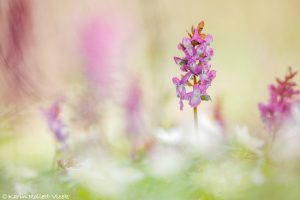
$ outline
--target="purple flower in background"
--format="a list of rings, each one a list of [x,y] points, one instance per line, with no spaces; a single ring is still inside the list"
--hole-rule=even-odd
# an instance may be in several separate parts
[[[181,43],[178,45],[178,49],[184,52],[184,57],[174,57],[175,63],[180,66],[180,70],[184,73],[180,78],[175,77],[171,79],[176,87],[177,98],[179,98],[180,110],[184,109],[183,108],[183,101],[185,100],[189,101],[189,105],[195,109],[201,102],[201,100],[210,100],[210,96],[206,92],[207,88],[211,85],[212,80],[216,77],[216,70],[211,70],[211,66],[209,63],[213,54],[213,49],[209,46],[212,41],[212,36],[208,34],[203,34],[202,31],[205,22],[201,21],[196,28],[192,27],[191,32],[192,33],[188,33],[189,37],[183,38]],[[188,86],[193,88],[191,92],[187,92],[186,86]],[[192,84],[190,80],[194,82]]]
[[[284,80],[276,79],[277,84],[271,84],[269,87],[270,96],[268,104],[259,103],[258,106],[262,119],[266,126],[267,130],[273,133],[283,121],[289,117],[291,113],[291,109],[294,104],[300,100],[295,98],[300,92],[300,90],[295,89],[296,83],[291,80],[296,76],[297,72],[293,72],[290,67],[287,75],[286,75]]]
[[[60,105],[60,104],[62,100],[58,100],[54,102],[48,110],[44,111],[48,124],[50,130],[54,135],[57,141],[63,145],[64,146],[66,146],[66,141],[68,137],[68,133],[66,129],[66,126],[62,121],[60,117],[61,112]]]
[[[142,93],[139,82],[137,78],[134,78],[131,82],[129,86],[128,96],[126,97],[125,102],[126,113],[127,125],[127,131],[132,137],[133,135],[135,139],[137,135],[137,134],[141,132],[142,127],[141,110],[140,104],[141,104]]]

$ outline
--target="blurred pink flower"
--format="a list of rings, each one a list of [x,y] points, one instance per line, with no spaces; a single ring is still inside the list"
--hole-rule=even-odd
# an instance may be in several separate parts
[[[226,123],[223,112],[223,103],[221,98],[216,98],[214,105],[213,114],[213,116],[215,120],[222,129],[225,134],[226,132]]]
[[[292,105],[297,102],[296,96],[300,93],[300,90],[295,89],[296,83],[291,80],[296,76],[297,72],[293,72],[290,67],[287,75],[286,75],[284,80],[276,79],[277,85],[271,84],[269,87],[270,96],[268,104],[258,103],[258,107],[260,111],[261,117],[265,124],[268,131],[274,133],[278,127],[284,120],[290,116],[291,112]]]
[[[102,89],[102,92],[109,93],[109,88],[113,83],[113,76],[118,72],[121,67],[124,68],[125,66],[125,60],[124,53],[126,48],[126,44],[129,34],[131,26],[126,17],[119,13],[103,13],[102,15],[90,18],[84,23],[82,33],[80,38],[81,40],[81,48],[84,58],[85,62],[84,67],[84,71],[90,83],[94,88],[98,90]]]
[[[3,98],[9,102],[16,102],[20,101],[24,94],[32,93],[30,94],[37,94],[32,92],[34,87],[33,83],[29,75],[29,68],[23,63],[29,50],[29,43],[30,33],[32,23],[31,16],[31,6],[30,1],[26,0],[21,1],[17,0],[10,0],[12,1],[7,1],[8,9],[4,16],[7,24],[2,24],[1,29],[5,34],[3,38],[4,40],[0,42],[0,66],[1,74],[3,74],[3,80],[1,81],[1,85],[4,89],[4,93]]]
[[[50,130],[54,135],[57,141],[63,145],[63,148],[67,146],[66,141],[68,137],[68,133],[66,130],[66,125],[62,122],[60,114],[61,114],[60,104],[62,101],[62,99],[59,99],[52,104],[50,108],[45,111],[44,112]]]
[[[131,82],[129,88],[128,94],[126,98],[125,105],[126,111],[127,129],[127,133],[136,135],[135,134],[141,131],[142,122],[141,117],[141,108],[140,110],[141,103],[141,99],[142,95],[141,90],[138,79],[136,78],[134,78]]]
[[[87,23],[84,32],[82,39],[82,49],[85,57],[86,63],[86,72],[91,81],[95,83],[100,85],[109,83],[109,76],[112,69],[110,65],[110,62],[113,57],[113,53],[114,47],[113,43],[116,42],[116,35],[117,29],[105,19],[94,19]]]
[[[133,27],[132,22],[127,16],[127,15],[118,9],[110,12],[105,12],[99,15],[89,17],[85,19],[80,31],[80,49],[84,59],[83,72],[88,84],[87,92],[78,105],[78,113],[79,121],[86,127],[94,123],[97,123],[101,116],[104,103],[105,102],[118,99],[113,95],[120,95],[115,93],[115,88],[119,88],[121,80],[120,79],[126,69],[126,56],[128,40]]]

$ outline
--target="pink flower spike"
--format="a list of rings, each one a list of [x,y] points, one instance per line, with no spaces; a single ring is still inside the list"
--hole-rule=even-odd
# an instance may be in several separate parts
[[[297,96],[300,92],[300,90],[296,89],[296,83],[291,80],[296,76],[297,72],[293,72],[290,67],[287,75],[286,75],[284,80],[276,79],[278,85],[272,84],[269,87],[270,96],[268,104],[259,103],[258,106],[262,120],[265,124],[267,130],[273,134],[286,119],[290,117],[292,105],[299,102],[299,97]]]
[[[174,57],[174,60],[177,65],[180,65],[180,70],[186,74],[180,79],[178,78],[173,78],[172,80],[176,87],[177,98],[179,98],[180,108],[183,109],[183,101],[188,99],[190,107],[196,108],[201,102],[201,95],[205,95],[204,100],[210,100],[210,96],[206,94],[206,90],[211,84],[211,83],[216,76],[216,71],[209,69],[212,67],[209,63],[214,53],[212,48],[208,46],[213,40],[211,35],[202,33],[202,29],[204,28],[204,23],[205,22],[201,21],[196,28],[192,28],[192,32],[188,33],[188,37],[184,37],[178,47],[179,50],[183,51],[185,57]],[[191,92],[187,92],[189,87],[193,87],[193,90]],[[191,81],[188,80],[191,79]]]

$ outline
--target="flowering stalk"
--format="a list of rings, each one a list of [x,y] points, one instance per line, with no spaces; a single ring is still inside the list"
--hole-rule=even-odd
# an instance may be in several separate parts
[[[269,87],[270,96],[268,104],[259,103],[258,106],[260,113],[262,119],[267,129],[272,135],[273,139],[275,138],[275,133],[279,127],[290,115],[292,106],[297,102],[299,102],[299,99],[296,99],[297,95],[300,94],[300,90],[296,89],[296,83],[291,80],[296,76],[297,72],[293,72],[291,67],[290,67],[286,76],[284,80],[276,79],[277,84],[271,84]]]
[[[211,70],[211,66],[209,63],[213,54],[213,49],[209,46],[213,39],[211,35],[202,33],[204,26],[204,21],[201,21],[196,28],[192,27],[191,29],[191,33],[188,32],[188,37],[183,38],[182,42],[178,44],[178,49],[184,52],[184,57],[174,57],[175,63],[179,65],[182,72],[181,78],[173,77],[172,80],[176,87],[177,98],[179,98],[180,110],[182,110],[184,105],[183,102],[184,100],[188,101],[190,106],[194,109],[195,129],[198,125],[197,108],[201,101],[206,101],[211,100],[210,96],[206,92],[212,81],[216,75],[216,70]],[[192,87],[192,91],[187,92],[186,87]],[[194,80],[193,84],[189,81]]]
[[[60,99],[56,101],[55,101],[48,110],[44,111],[45,116],[50,130],[53,134],[55,139],[55,152],[53,166],[55,167],[56,165],[58,154],[64,151],[68,148],[67,140],[69,134],[66,128],[66,125],[62,122],[61,117],[61,111],[60,104],[62,100]]]

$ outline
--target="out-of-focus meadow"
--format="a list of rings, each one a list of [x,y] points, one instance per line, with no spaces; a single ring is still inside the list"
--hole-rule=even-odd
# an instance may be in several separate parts
[[[300,71],[300,29],[298,20],[300,16],[300,2],[296,0],[279,1],[259,0],[246,1],[234,0],[225,1],[137,0],[85,0],[42,1],[32,0],[0,0],[0,190],[0,194],[66,194],[71,199],[300,199],[299,184],[300,145],[299,110],[293,110],[293,124],[284,125],[280,132],[294,131],[290,139],[278,136],[272,143],[261,119],[258,107],[258,102],[267,102],[269,97],[268,85],[275,82],[275,77],[284,77],[290,65],[296,71]],[[172,77],[181,75],[173,57],[182,53],[176,48],[192,25],[196,25],[201,20],[205,21],[204,32],[212,34],[214,54],[211,63],[217,75],[208,91],[213,101],[202,102],[198,108],[199,120],[199,133],[194,133],[193,110],[186,103],[184,109],[180,112]],[[299,75],[293,80],[300,85]],[[288,150],[282,146],[292,146]]]

